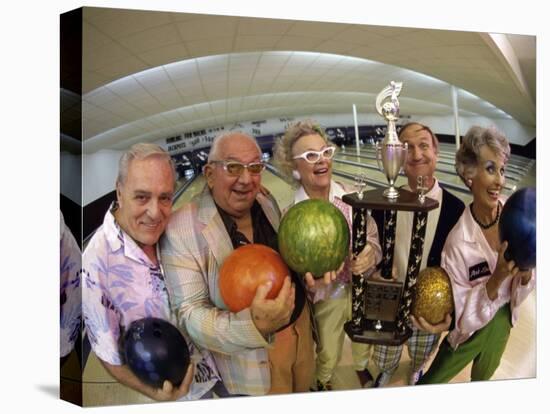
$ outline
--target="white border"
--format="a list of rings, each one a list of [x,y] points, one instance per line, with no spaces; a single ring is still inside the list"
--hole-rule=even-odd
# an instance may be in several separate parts
[[[541,74],[548,73],[548,23],[540,1],[525,0],[511,4],[497,0],[448,2],[397,0],[386,2],[338,0],[331,3],[282,0],[268,2],[236,0],[221,2],[191,0],[183,2],[173,1],[115,0],[81,2],[61,0],[51,4],[47,2],[11,2],[3,5],[1,30],[2,78],[3,104],[2,127],[2,220],[8,228],[3,234],[2,272],[2,310],[1,348],[2,408],[20,411],[66,413],[80,409],[57,399],[58,369],[57,308],[58,304],[59,208],[59,14],[84,5],[89,6],[145,9],[363,23],[385,25],[516,33],[537,35],[537,58],[538,84],[537,104],[538,166],[547,165],[544,105],[548,92]],[[467,410],[516,413],[528,408],[535,408],[545,400],[543,392],[548,392],[547,323],[545,299],[547,262],[539,252],[538,303],[538,379],[457,385],[325,393],[311,395],[252,398],[218,401],[100,408],[108,412],[195,412],[237,410],[241,412],[278,412],[285,409],[315,412],[384,411],[463,412]],[[542,229],[547,229],[547,219],[539,214],[539,251],[544,251],[545,239]],[[546,189],[539,174],[539,211],[545,212],[547,202],[541,198]]]

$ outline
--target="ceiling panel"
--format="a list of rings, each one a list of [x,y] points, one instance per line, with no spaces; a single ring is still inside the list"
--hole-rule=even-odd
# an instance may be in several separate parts
[[[278,116],[317,111],[348,112],[353,99],[374,111],[373,98],[392,79],[406,82],[401,99],[406,110],[429,113],[450,113],[450,84],[475,96],[463,99],[462,113],[498,116],[500,109],[527,126],[535,126],[534,100],[536,59],[534,36],[511,36],[528,90],[522,90],[497,48],[488,42],[488,36],[478,33],[286,20],[90,8],[84,8],[83,87],[89,125],[84,128],[84,139],[95,141],[93,148],[121,145],[120,141],[158,137],[160,124],[164,121],[170,131],[179,128],[184,131],[199,125],[214,126],[222,120],[244,120],[251,116]]]

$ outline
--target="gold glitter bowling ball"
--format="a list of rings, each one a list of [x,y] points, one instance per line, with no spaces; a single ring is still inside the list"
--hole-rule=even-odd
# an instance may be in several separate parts
[[[433,325],[443,322],[447,313],[452,313],[454,307],[451,283],[445,270],[440,267],[429,267],[420,271],[416,282],[411,311],[415,318],[423,317],[428,322]]]

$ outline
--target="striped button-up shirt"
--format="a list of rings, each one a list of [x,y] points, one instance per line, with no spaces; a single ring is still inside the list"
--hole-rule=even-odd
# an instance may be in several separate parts
[[[218,288],[219,269],[225,259],[233,250],[233,245],[207,186],[204,190],[190,202],[172,215],[164,235],[161,239],[161,254],[166,273],[166,281],[173,309],[178,317],[179,326],[187,332],[198,346],[211,351],[223,381],[228,391],[233,394],[260,395],[267,393],[270,387],[270,372],[267,349],[272,344],[257,329],[252,320],[249,307],[237,313],[228,311]],[[259,193],[257,200],[274,229],[278,230],[279,220],[278,211],[274,203]]]

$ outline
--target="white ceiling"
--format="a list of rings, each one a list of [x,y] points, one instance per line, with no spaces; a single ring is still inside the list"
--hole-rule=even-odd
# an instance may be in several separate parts
[[[83,133],[86,153],[105,148],[125,148],[133,142],[162,139],[182,132],[242,121],[322,113],[349,113],[354,102],[362,113],[373,112],[376,94],[392,80],[404,81],[404,86],[400,97],[401,113],[452,115],[450,84],[458,87],[461,116],[477,114],[493,118],[513,118],[527,126],[535,126],[535,36],[508,35],[496,42],[491,35],[481,33],[238,17],[93,8],[84,8],[83,55]],[[70,95],[63,101],[72,102]]]

